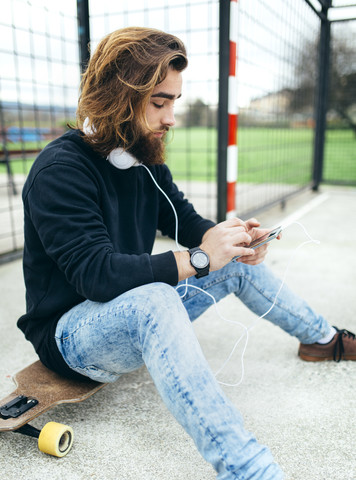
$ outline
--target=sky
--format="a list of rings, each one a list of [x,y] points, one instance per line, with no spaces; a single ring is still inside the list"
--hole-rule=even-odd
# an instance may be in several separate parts
[[[62,0],[58,2],[44,0],[2,0],[0,24],[0,98],[4,101],[17,101],[42,104],[59,101],[72,106],[77,103],[79,75],[77,40],[76,0]],[[318,31],[318,19],[303,0],[239,0],[238,43],[239,55],[238,72],[239,84],[238,99],[240,107],[246,107],[252,99],[283,88],[295,86],[295,66],[306,42],[314,40]],[[113,30],[129,25],[141,25],[162,29],[179,36],[186,44],[190,61],[188,69],[184,74],[185,84],[182,103],[199,98],[209,105],[216,105],[218,100],[218,0],[191,0],[187,6],[189,0],[142,0],[114,2],[110,0],[90,0],[92,49],[101,37]],[[350,16],[356,17],[356,7],[350,9],[332,9],[331,18]],[[335,4],[345,4],[349,1],[334,0]],[[352,25],[355,37],[356,20]],[[345,26],[346,30],[352,24],[348,22]]]

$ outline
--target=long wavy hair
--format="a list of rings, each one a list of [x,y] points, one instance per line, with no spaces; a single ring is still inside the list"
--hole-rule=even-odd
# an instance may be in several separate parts
[[[84,136],[85,141],[89,143],[93,149],[104,156],[108,155],[111,151],[119,146],[125,149],[132,147],[139,138],[143,131],[147,131],[148,126],[145,113],[150,97],[155,86],[164,80],[170,67],[180,72],[185,69],[188,63],[185,46],[179,38],[161,31],[153,29],[136,27],[129,27],[112,32],[101,40],[90,60],[81,81],[81,91],[78,104],[76,127],[82,130],[85,119],[89,119],[88,127],[91,133]]]

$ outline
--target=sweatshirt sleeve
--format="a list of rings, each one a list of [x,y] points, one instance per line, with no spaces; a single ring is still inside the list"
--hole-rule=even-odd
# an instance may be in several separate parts
[[[73,286],[79,295],[93,301],[105,302],[135,287],[154,282],[163,282],[174,285],[178,282],[178,273],[173,251],[157,255],[141,254],[137,255],[115,252],[103,219],[100,204],[100,188],[93,174],[88,170],[84,170],[58,162],[42,169],[35,177],[24,199],[24,204],[43,249],[64,275],[67,282]]]

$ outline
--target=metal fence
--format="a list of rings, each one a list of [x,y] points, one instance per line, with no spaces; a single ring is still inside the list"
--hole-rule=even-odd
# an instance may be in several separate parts
[[[326,183],[349,185],[356,185],[356,21],[343,21],[331,24],[330,80],[326,134],[323,175],[322,180]]]
[[[239,106],[237,211],[246,217],[283,200],[310,185],[312,177],[314,117],[315,89],[316,83],[314,79],[307,96],[300,94],[306,72],[304,62],[306,45],[315,45],[319,34],[320,24],[319,19],[305,2],[292,0],[272,2],[265,0],[242,1],[240,6],[239,25],[238,70]]]
[[[0,85],[0,254],[9,253],[15,255],[22,250],[23,242],[23,221],[21,195],[22,185],[36,154],[47,142],[64,132],[66,123],[75,117],[75,111],[78,93],[79,71],[76,6],[73,1],[62,1],[48,6],[48,2],[17,0],[6,0],[1,2],[0,11],[0,62],[1,66]]]
[[[319,39],[322,11],[330,0],[238,0],[238,65],[237,69],[239,114],[238,141],[238,168],[236,196],[236,213],[244,218],[276,203],[284,202],[287,197],[315,184],[314,172],[315,142],[315,109],[320,93],[318,78]],[[78,36],[76,1],[47,2],[42,0],[4,0],[1,4],[0,89],[0,255],[21,253],[23,243],[21,187],[36,154],[49,140],[64,132],[66,123],[74,118],[80,77],[80,57],[83,53]],[[168,162],[176,182],[205,217],[222,220],[225,199],[218,187],[226,180],[219,172],[221,132],[218,128],[222,105],[226,102],[224,88],[218,90],[224,73],[222,41],[227,35],[221,13],[230,0],[143,0],[114,2],[107,0],[89,2],[89,20],[85,11],[86,0],[79,0],[81,28],[88,19],[92,50],[104,35],[116,29],[131,25],[154,27],[179,36],[186,43],[190,64],[184,75],[183,97],[177,103],[175,136],[168,146]],[[349,173],[355,166],[353,138],[350,123],[345,117],[336,119],[335,109],[329,109],[328,122],[325,147],[324,181],[333,181],[354,178]],[[354,82],[356,68],[354,59],[340,77],[342,81]],[[355,36],[353,32],[346,36],[348,48],[355,52]],[[354,101],[349,100],[347,115],[354,120]],[[332,24],[332,32],[345,31],[336,24]],[[336,141],[336,133],[342,137]]]
[[[177,101],[175,106],[176,126],[173,136],[168,146],[167,162],[178,185],[199,210],[206,216],[212,219],[216,218],[216,162],[217,142],[216,119],[218,100],[219,72],[218,68],[219,52],[219,0],[178,0],[171,2],[164,0],[145,1],[147,0],[114,2],[108,1],[90,3],[90,26],[92,50],[103,36],[116,29],[134,25],[155,28],[166,31],[181,38],[186,45],[189,61],[188,69],[184,73],[183,97]]]

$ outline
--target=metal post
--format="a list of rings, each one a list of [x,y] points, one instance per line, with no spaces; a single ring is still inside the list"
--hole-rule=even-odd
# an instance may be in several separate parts
[[[318,79],[315,112],[316,127],[315,128],[314,150],[313,171],[313,190],[317,190],[322,180],[323,172],[324,149],[326,124],[328,86],[329,82],[330,47],[330,42],[331,24],[327,17],[329,8],[331,7],[331,0],[326,0],[321,3],[322,7],[322,11],[320,33],[319,58]]]
[[[227,206],[226,217],[229,218],[236,216],[236,187],[238,168],[238,157],[237,134],[238,119],[237,82],[237,66],[238,20],[238,0],[230,0],[230,13],[229,36],[229,57],[228,102],[228,137],[227,160]]]
[[[79,48],[80,56],[80,60],[81,72],[83,73],[85,70],[90,57],[90,51],[89,47],[90,41],[89,11],[89,0],[77,0],[77,10],[78,32]]]
[[[227,158],[228,136],[228,89],[229,67],[229,44],[230,6],[230,0],[220,0],[219,11],[219,95],[218,118],[218,154],[217,177],[217,218],[218,222],[226,220],[227,204]]]

